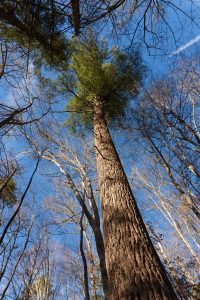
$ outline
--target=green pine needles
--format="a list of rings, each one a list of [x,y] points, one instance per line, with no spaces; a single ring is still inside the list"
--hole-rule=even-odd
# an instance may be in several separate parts
[[[77,126],[78,124],[86,126],[90,125],[92,121],[93,111],[93,102],[95,97],[97,96],[102,98],[104,105],[104,113],[108,121],[117,119],[124,116],[129,99],[134,97],[137,93],[142,82],[143,73],[145,69],[142,63],[140,52],[136,49],[132,49],[126,52],[122,52],[116,48],[109,49],[104,41],[99,42],[93,37],[89,36],[82,41],[77,40],[73,42],[73,52],[70,71],[68,76],[61,76],[59,82],[60,89],[63,93],[67,90],[71,92],[73,96],[69,101],[65,109],[70,112],[70,116],[67,121],[67,125]]]
[[[9,206],[14,206],[12,205],[16,204],[17,200],[15,193],[16,193],[16,185],[14,180],[6,177],[1,177],[0,180],[0,202],[2,202],[3,200],[4,204],[5,204]]]

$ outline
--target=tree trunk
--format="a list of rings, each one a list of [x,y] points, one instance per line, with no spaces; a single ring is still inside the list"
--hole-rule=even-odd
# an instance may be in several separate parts
[[[99,214],[97,205],[96,205],[93,193],[92,192],[92,186],[91,189],[91,196],[90,194],[91,200],[92,210],[94,215],[93,219],[92,216],[86,206],[78,190],[69,173],[65,170],[62,167],[53,156],[49,157],[44,155],[43,158],[52,162],[57,166],[62,173],[66,176],[68,184],[69,184],[84,212],[93,231],[95,240],[96,247],[99,259],[100,269],[101,273],[102,283],[105,299],[105,300],[109,300],[108,296],[108,279],[106,267],[105,256],[104,244],[102,232],[101,231]]]
[[[99,97],[95,97],[94,102],[94,141],[96,149],[97,168],[99,177],[100,195],[102,207],[104,236],[105,254],[109,285],[109,300],[123,300],[127,299],[142,300],[175,300],[177,297],[161,262],[151,242],[130,187],[108,129],[103,110],[103,100]]]
[[[88,271],[87,262],[84,251],[83,240],[83,231],[84,233],[83,223],[84,211],[82,211],[82,214],[80,220],[80,250],[83,264],[84,276],[84,299],[86,300],[90,300],[89,288],[88,275]]]
[[[80,32],[80,5],[79,0],[73,0],[71,1],[72,11],[72,16],[73,24],[75,32],[75,35],[78,36],[79,36]]]
[[[95,264],[93,255],[92,251],[91,244],[90,240],[86,232],[86,230],[84,230],[83,233],[84,234],[87,246],[88,255],[90,264],[89,268],[89,272],[91,285],[91,295],[93,300],[97,300],[96,288],[95,277],[94,271],[95,267]]]

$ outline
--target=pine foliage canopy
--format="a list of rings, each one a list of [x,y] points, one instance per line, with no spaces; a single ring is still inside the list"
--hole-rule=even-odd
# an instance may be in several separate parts
[[[69,101],[66,107],[66,109],[72,113],[67,121],[68,125],[78,119],[80,123],[86,126],[91,123],[93,114],[93,101],[96,96],[101,97],[104,103],[104,110],[107,120],[114,120],[124,115],[128,100],[136,96],[139,89],[142,83],[142,80],[145,69],[142,63],[140,52],[136,47],[127,51],[121,51],[117,48],[111,48],[110,50],[104,40],[99,42],[93,37],[90,36],[81,41],[76,40],[73,44],[74,49],[71,62],[70,75],[66,76],[61,76],[59,80],[59,86],[62,93],[69,91],[73,93],[73,97]]]

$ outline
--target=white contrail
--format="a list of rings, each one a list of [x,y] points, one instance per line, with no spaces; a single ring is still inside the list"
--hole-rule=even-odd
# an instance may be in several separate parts
[[[175,55],[178,54],[187,48],[191,46],[200,40],[200,35],[196,36],[196,37],[192,39],[184,45],[178,48],[178,49],[171,53],[171,55]]]

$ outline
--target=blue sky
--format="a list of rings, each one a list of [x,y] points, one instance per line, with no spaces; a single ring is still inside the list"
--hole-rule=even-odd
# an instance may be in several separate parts
[[[143,57],[145,63],[155,76],[165,73],[171,61],[182,54],[190,54],[193,52],[200,41],[200,30],[197,25],[188,20],[184,24],[180,24],[177,20],[177,16],[172,14],[168,20],[174,27],[174,33],[177,38],[177,43],[175,44],[172,37],[168,40],[172,42],[170,42],[166,49],[165,53],[162,53],[162,55],[155,55],[154,50],[150,56],[149,53],[143,46]],[[11,137],[9,136],[7,140],[7,145],[8,149],[13,150],[14,148],[14,156],[20,160],[23,165],[25,165],[24,179],[27,175],[31,175],[31,171],[34,166],[34,162],[31,157],[28,159],[25,153],[27,148],[27,144],[22,138],[18,137]],[[10,105],[14,104],[13,97],[13,92],[9,91],[7,85],[5,90],[5,85],[0,82],[1,100],[2,102],[6,101]],[[181,9],[182,8],[186,10],[190,9],[190,5],[188,1],[181,1],[182,5]],[[47,193],[51,191],[51,186],[44,181],[45,187]],[[181,14],[182,18],[181,22],[185,21],[185,16]],[[37,176],[38,179],[34,179],[38,182],[41,182],[41,178]],[[196,4],[200,6],[200,2],[196,0]],[[19,85],[22,85],[22,82],[19,82]],[[65,105],[63,102],[63,108]],[[183,25],[182,29],[180,27]],[[119,140],[120,144],[122,142]]]
[[[143,45],[143,54],[144,62],[153,73],[155,75],[160,75],[166,72],[168,67],[169,63],[182,54],[190,54],[193,52],[200,42],[200,30],[198,24],[195,24],[188,20],[184,23],[183,23],[186,19],[184,15],[182,14],[179,15],[183,18],[179,20],[182,22],[177,21],[177,16],[174,14],[170,15],[168,20],[170,24],[173,24],[174,28],[174,33],[177,38],[176,45],[171,37],[169,40],[170,42],[167,47],[165,53],[162,53],[162,55],[155,55],[154,50],[150,56],[148,52]],[[27,160],[26,154],[23,160],[24,151],[26,151],[27,145],[21,138],[17,137],[12,137],[8,136],[7,143],[8,149],[13,150],[14,148],[14,155],[24,163],[27,167],[25,168],[27,173],[25,174],[30,174],[31,170],[30,166],[35,164],[33,163],[31,158]],[[9,91],[8,86],[4,82],[0,82],[1,86],[0,87],[1,96],[0,100],[4,103],[6,102],[10,105],[14,105],[13,96],[13,92]],[[181,1],[181,9],[188,10],[190,9],[189,1]],[[200,2],[196,0],[196,5],[200,6]],[[19,85],[22,85],[22,82],[19,82]],[[16,92],[14,90],[14,95]],[[65,105],[63,103],[63,108]]]
[[[149,55],[148,51],[143,46],[143,55],[145,63],[148,67],[152,71],[154,75],[160,75],[165,73],[171,61],[183,54],[190,55],[196,48],[200,43],[200,29],[198,25],[192,24],[189,20],[183,24],[183,28],[180,28],[180,24],[177,22],[176,15],[171,15],[170,18],[172,22],[174,27],[174,31],[177,36],[177,43],[175,44],[171,38],[168,49],[161,55]],[[7,139],[7,144],[9,151],[13,152],[15,157],[25,166],[24,171],[23,178],[19,181],[23,191],[28,179],[25,177],[30,176],[36,162],[30,156],[28,159],[26,154],[24,154],[28,146],[26,142],[24,142],[23,138],[9,136]],[[45,172],[48,173],[50,169],[45,169],[45,165],[43,162],[42,165],[34,180],[32,189],[34,192],[37,191],[37,200],[39,204],[44,198],[50,194],[54,194],[53,187],[50,181],[44,178]],[[13,94],[9,91],[7,85],[5,89],[5,84],[0,82],[0,100],[4,103],[6,98],[6,102],[10,105],[13,104]],[[129,159],[122,157],[124,164],[125,164],[127,173],[129,173]],[[71,237],[68,241],[68,245],[72,245],[76,239]],[[183,7],[187,8],[188,1],[181,1]],[[119,145],[123,141],[115,136],[115,140]],[[123,148],[118,146],[121,150],[121,154],[123,154]],[[196,4],[200,6],[200,1],[196,1]],[[57,239],[61,241],[64,237],[60,237]],[[54,171],[54,167],[50,167],[51,170]],[[65,105],[63,101],[63,109]],[[183,15],[183,22],[185,18]],[[29,197],[28,195],[27,200],[28,202]],[[140,197],[139,193],[137,197]],[[152,218],[156,216],[152,216]]]

